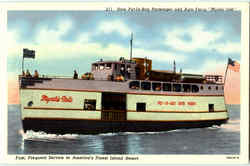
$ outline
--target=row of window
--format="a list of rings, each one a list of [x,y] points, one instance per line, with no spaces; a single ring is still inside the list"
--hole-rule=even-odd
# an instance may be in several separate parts
[[[96,100],[85,99],[84,106],[84,110],[96,110]],[[145,112],[146,110],[146,103],[136,103],[136,111],[139,112]],[[214,104],[208,104],[209,113],[210,112],[214,112]]]
[[[121,70],[125,70],[125,66],[128,70],[130,70],[130,65],[124,66],[126,65],[124,64],[120,64],[112,63],[114,64],[110,63],[106,63],[108,64],[93,64],[92,67],[93,70],[99,70],[108,69],[106,70],[112,69],[112,64],[114,66],[114,70],[117,70],[118,66]]]
[[[182,84],[176,83],[170,84],[172,83],[167,83],[153,82],[151,85],[151,82],[145,81],[142,82],[138,81],[131,81],[129,84],[129,88],[131,89],[140,90],[138,89],[145,90],[162,91],[166,91],[183,92],[191,92],[195,93],[200,91],[198,90],[204,90],[204,87],[202,86],[199,87],[198,85]],[[208,86],[208,90],[212,90],[212,87],[210,86]],[[216,85],[215,90],[219,90],[218,85],[217,87]],[[223,91],[223,86],[222,89]]]
[[[97,65],[99,64],[94,64],[93,67],[94,70],[100,70],[107,69],[111,69],[112,68],[112,64],[110,63],[106,63],[108,64],[101,64]]]

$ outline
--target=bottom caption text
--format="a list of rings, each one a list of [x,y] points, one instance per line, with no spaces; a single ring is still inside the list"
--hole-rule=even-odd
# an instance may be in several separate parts
[[[15,160],[31,160],[35,161],[42,160],[94,160],[92,161],[97,160],[101,161],[110,160],[118,160],[116,161],[125,160],[139,160],[139,157],[137,156],[111,156],[113,155],[107,156],[96,155],[92,156],[74,156],[75,155],[67,156],[62,156],[54,155],[56,156],[51,155],[45,156],[38,156],[26,155],[24,156],[16,156]]]

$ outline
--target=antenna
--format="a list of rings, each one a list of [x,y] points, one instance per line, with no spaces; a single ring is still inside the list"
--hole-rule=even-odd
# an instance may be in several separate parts
[[[130,60],[132,60],[132,47],[133,37],[133,33],[131,33],[130,46]]]
[[[176,64],[174,59],[174,73],[176,73]]]

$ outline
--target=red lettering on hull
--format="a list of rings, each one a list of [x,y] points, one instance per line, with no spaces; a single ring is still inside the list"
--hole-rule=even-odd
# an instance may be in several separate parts
[[[176,102],[174,101],[169,102],[170,105],[176,105]]]
[[[181,101],[177,103],[179,104],[177,105],[181,105],[181,106],[185,105],[185,102]]]
[[[68,96],[61,96],[63,97],[58,96],[54,97],[50,97],[50,98],[46,95],[42,95],[41,101],[45,101],[47,104],[51,101],[52,102],[72,102],[73,100],[71,96],[67,97]]]
[[[186,102],[182,101],[175,102],[177,101],[158,101],[157,104],[160,105],[176,105],[183,106],[187,105],[192,106],[196,105],[196,102],[190,101]]]
[[[188,102],[188,105],[192,106],[197,104],[195,103],[197,102]]]

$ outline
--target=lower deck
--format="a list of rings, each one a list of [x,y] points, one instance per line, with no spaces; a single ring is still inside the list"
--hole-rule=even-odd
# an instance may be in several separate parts
[[[50,132],[58,132],[62,133],[67,131],[75,133],[79,132],[84,133],[92,132],[93,133],[118,131],[156,131],[169,130],[179,128],[205,127],[226,122],[228,118],[228,113],[225,107],[224,100],[224,96],[219,95],[197,96],[188,96],[158,95],[147,95],[123,93],[105,92],[83,92],[51,90],[43,89],[21,89],[22,117],[24,130],[38,130]]]

